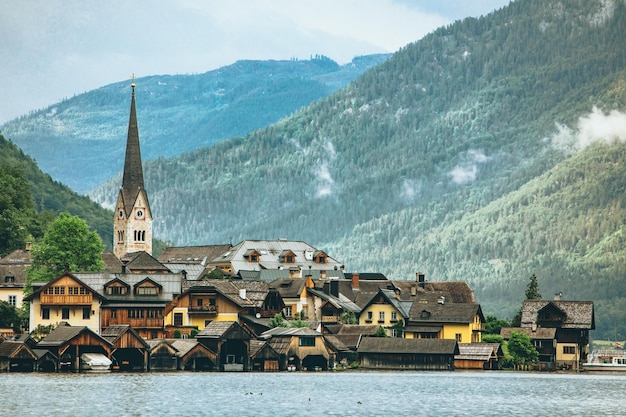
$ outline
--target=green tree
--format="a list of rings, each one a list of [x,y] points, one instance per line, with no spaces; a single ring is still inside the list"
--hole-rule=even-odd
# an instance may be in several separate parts
[[[381,326],[379,326],[376,331],[374,335],[374,337],[387,337],[387,335],[385,329]]]
[[[353,311],[344,311],[339,317],[338,322],[342,324],[358,324],[355,314]]]
[[[538,281],[536,275],[533,273],[530,278],[525,292],[526,300],[541,300],[542,298],[538,288]],[[521,325],[522,308],[521,307],[511,321],[511,327],[520,327]]]
[[[511,337],[507,344],[509,355],[510,353],[514,365],[525,364],[536,362],[539,354],[531,342],[529,335],[513,331]]]
[[[537,278],[535,274],[532,274],[528,283],[526,293],[525,291],[526,300],[541,300],[542,298],[538,288],[538,283]]]
[[[21,321],[17,310],[14,306],[4,301],[0,301],[0,327],[8,328],[12,328],[15,332],[19,332],[20,326]]]
[[[101,256],[104,249],[101,239],[96,232],[91,232],[84,220],[66,213],[61,213],[57,219],[50,225],[41,242],[34,245],[32,251],[33,257],[31,266],[27,272],[27,282],[26,293],[32,291],[31,283],[35,281],[47,282],[59,275],[65,270],[80,272],[100,271],[104,266]]]
[[[485,330],[485,334],[499,335],[501,328],[505,327],[509,327],[510,325],[509,321],[498,318],[494,316],[489,315],[486,317]],[[484,336],[483,339],[484,341]]]
[[[281,327],[289,327],[286,321],[281,313],[277,313],[274,317],[270,319],[269,326],[270,328]]]

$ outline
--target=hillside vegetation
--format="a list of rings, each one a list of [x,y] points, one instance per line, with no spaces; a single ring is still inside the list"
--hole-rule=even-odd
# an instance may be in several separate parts
[[[0,257],[5,255],[16,249],[24,249],[26,242],[31,242],[42,237],[48,225],[63,211],[83,218],[92,230],[98,232],[108,250],[112,250],[113,234],[113,212],[105,209],[85,196],[80,196],[66,186],[53,180],[50,175],[43,173],[34,161],[15,145],[0,134]]]
[[[387,59],[390,53],[357,57],[350,63],[342,66],[323,56],[317,56],[309,60],[273,61],[239,61],[229,66],[201,74],[185,75],[159,75],[137,78],[137,110],[143,159],[169,157],[210,145],[227,138],[244,134],[272,123],[302,107],[343,87],[371,67]],[[79,95],[7,123],[1,127],[3,134],[36,160],[42,169],[56,179],[82,194],[99,185],[122,171],[130,102],[130,81],[124,81]]]

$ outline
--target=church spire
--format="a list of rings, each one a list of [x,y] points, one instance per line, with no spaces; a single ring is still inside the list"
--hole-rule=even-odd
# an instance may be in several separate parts
[[[135,101],[135,83],[133,74],[131,88],[132,88],[131,103],[122,186],[119,192],[114,223],[114,253],[120,260],[127,253],[142,251],[152,254],[152,217],[147,194],[144,188],[144,184]]]
[[[131,86],[132,90],[130,112],[124,170],[123,174],[122,189],[123,197],[126,210],[130,210],[133,205],[140,190],[144,188],[143,172],[142,167],[136,111],[135,98],[135,88],[134,75],[133,73]]]

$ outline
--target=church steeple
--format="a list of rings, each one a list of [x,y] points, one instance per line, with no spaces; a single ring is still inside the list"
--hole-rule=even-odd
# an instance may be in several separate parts
[[[122,186],[119,192],[114,223],[114,254],[120,259],[128,253],[142,251],[152,254],[152,217],[147,194],[144,188],[144,183],[136,111],[134,74],[131,85],[132,89],[127,141]]]
[[[144,185],[138,128],[136,113],[134,74],[131,86],[132,90],[130,112],[127,141],[126,146],[125,162],[123,175],[122,190],[125,206],[127,210],[131,208],[140,190],[144,189]]]

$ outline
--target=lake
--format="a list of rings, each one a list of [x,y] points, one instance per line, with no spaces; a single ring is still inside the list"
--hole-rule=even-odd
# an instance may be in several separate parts
[[[317,416],[504,416],[626,416],[626,375],[562,374],[502,372],[351,372],[289,373],[187,373],[45,374],[41,373],[19,374],[0,374],[0,416],[204,416]]]

